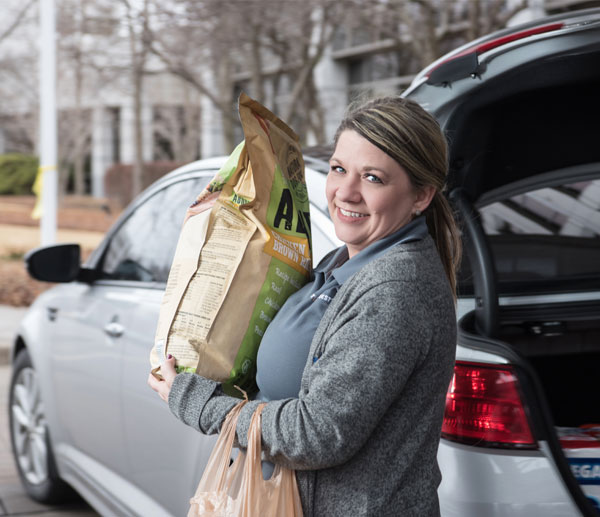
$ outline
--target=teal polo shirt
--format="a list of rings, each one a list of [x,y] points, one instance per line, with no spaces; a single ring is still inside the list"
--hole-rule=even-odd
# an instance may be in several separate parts
[[[345,245],[329,253],[314,270],[314,279],[288,298],[267,328],[262,338],[257,358],[257,383],[259,388],[258,399],[267,400],[277,400],[287,398],[296,398],[300,390],[300,382],[314,334],[327,307],[345,281],[367,264],[386,253],[390,247],[399,244],[423,239],[428,233],[425,217],[421,215],[394,233],[373,243],[358,253],[352,258],[348,260],[348,251]]]

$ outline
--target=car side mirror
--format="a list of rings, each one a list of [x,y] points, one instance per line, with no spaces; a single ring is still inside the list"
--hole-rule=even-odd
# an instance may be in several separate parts
[[[64,283],[76,280],[89,281],[91,280],[90,270],[82,269],[80,264],[81,256],[81,249],[79,244],[60,244],[37,248],[30,251],[26,254],[24,259],[27,270],[31,277],[37,280],[56,283]]]

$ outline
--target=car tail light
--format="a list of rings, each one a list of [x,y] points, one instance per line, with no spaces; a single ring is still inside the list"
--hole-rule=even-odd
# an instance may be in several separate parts
[[[451,440],[474,445],[491,447],[536,448],[536,442],[533,437],[524,404],[520,395],[517,377],[512,366],[462,362],[458,361],[455,366],[454,374],[447,393],[445,411],[442,430],[442,437]]]

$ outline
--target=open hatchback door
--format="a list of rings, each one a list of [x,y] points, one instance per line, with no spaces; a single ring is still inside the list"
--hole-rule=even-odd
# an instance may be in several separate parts
[[[421,73],[404,95],[416,100],[438,117],[450,140],[450,196],[462,225],[465,255],[459,282],[459,334],[455,375],[449,389],[439,459],[443,477],[439,492],[443,517],[600,515],[600,216],[600,10],[586,10],[563,15],[489,35],[442,58]]]

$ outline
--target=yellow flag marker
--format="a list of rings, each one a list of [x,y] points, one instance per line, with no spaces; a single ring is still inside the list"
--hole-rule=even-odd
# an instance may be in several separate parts
[[[55,170],[57,166],[52,165],[48,166],[42,166],[38,167],[38,171],[32,189],[33,192],[36,196],[36,203],[32,212],[31,217],[34,219],[40,219],[42,215],[42,198],[44,173],[48,171]]]

